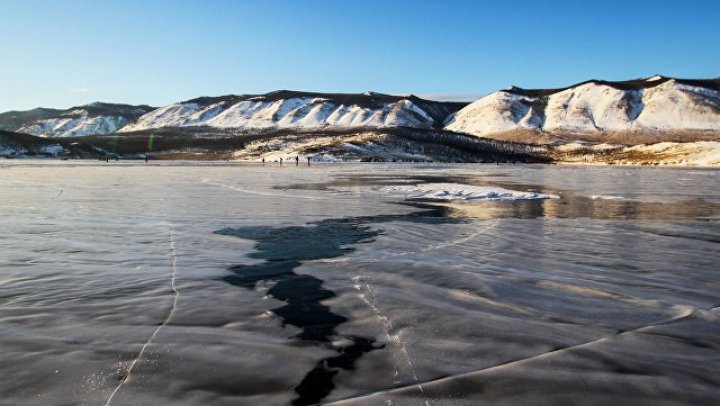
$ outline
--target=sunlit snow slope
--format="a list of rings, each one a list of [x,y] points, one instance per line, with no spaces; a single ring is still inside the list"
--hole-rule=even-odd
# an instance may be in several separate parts
[[[495,92],[470,104],[432,101],[413,96],[395,96],[370,92],[355,94],[300,92],[283,90],[260,95],[234,95],[198,98],[158,108],[100,103],[95,103],[66,110],[38,109],[21,112],[0,113],[0,129],[44,137],[69,137],[115,133],[128,133],[164,128],[182,128],[185,132],[206,131],[222,133],[281,131],[337,131],[398,128],[445,130],[501,140],[538,144],[579,141],[632,145],[667,141],[676,142],[720,141],[720,79],[699,80],[677,79],[658,75],[650,78],[614,82],[597,80],[586,81],[566,88],[533,90],[514,87]]]
[[[514,87],[493,93],[472,103],[449,118],[445,126],[447,130],[485,136],[495,133],[520,130],[536,130],[554,133],[600,134],[606,132],[639,131],[720,131],[720,79],[706,80],[687,80],[656,76],[650,78],[621,82],[589,81],[563,89],[539,90],[527,90]]]
[[[124,127],[119,131],[124,132],[166,127],[201,126],[221,128],[266,129],[291,128],[314,129],[327,127],[336,128],[362,127],[367,128],[397,127],[432,128],[440,127],[446,117],[464,105],[460,103],[448,103],[428,101],[414,96],[392,96],[369,92],[362,94],[330,94],[282,91],[256,96],[228,96],[209,98],[200,98],[163,107],[142,116],[134,123]]]
[[[114,133],[126,124],[133,122],[139,117],[154,109],[148,106],[135,106],[119,104],[99,103],[84,105],[65,110],[48,109],[42,108],[26,111],[13,111],[0,114],[0,129],[44,137],[70,137]]]

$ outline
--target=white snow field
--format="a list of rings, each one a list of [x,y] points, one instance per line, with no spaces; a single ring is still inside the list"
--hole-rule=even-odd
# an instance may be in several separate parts
[[[11,405],[271,405],[294,404],[377,405],[504,405],[535,404],[701,405],[720,404],[720,178],[714,170],[534,165],[322,164],[307,166],[250,163],[4,160],[0,162],[0,350],[0,403]],[[463,200],[446,200],[445,191]]]

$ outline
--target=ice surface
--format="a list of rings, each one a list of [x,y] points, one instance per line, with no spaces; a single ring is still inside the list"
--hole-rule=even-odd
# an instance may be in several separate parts
[[[170,162],[160,163],[4,160],[0,162],[0,293],[1,403],[14,405],[75,404],[272,405],[320,401],[339,404],[717,404],[720,400],[720,292],[719,266],[720,187],[717,171],[607,167],[320,164],[304,166]],[[560,196],[556,199],[440,201],[419,201],[383,188],[422,188],[435,183]],[[620,201],[592,196],[623,197]]]

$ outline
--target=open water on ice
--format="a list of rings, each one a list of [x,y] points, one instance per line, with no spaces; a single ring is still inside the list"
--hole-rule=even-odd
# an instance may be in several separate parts
[[[591,404],[717,404],[720,400],[720,179],[713,170],[534,166],[326,164],[308,167],[177,162],[156,164],[31,161],[3,161],[0,172],[0,404],[15,405],[231,405],[334,404],[338,405]],[[472,200],[451,200],[456,191]]]

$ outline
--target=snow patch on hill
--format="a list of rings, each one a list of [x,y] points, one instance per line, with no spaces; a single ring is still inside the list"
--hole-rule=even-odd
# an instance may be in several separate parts
[[[0,157],[8,157],[30,155],[50,155],[55,156],[67,153],[67,150],[62,146],[58,144],[39,146],[31,151],[20,145],[14,145],[0,144]]]
[[[56,155],[62,154],[66,152],[65,148],[60,145],[54,144],[56,145],[50,145],[44,146],[39,149],[39,153],[43,154]]]
[[[711,167],[720,165],[720,142],[699,141],[701,142],[687,142],[683,143],[665,142],[643,145],[626,146],[616,145],[596,145],[590,146],[576,143],[563,145],[555,149],[563,153],[561,163],[600,165],[610,164],[617,165],[658,165]]]
[[[716,166],[720,165],[720,142],[708,142],[676,143],[665,142],[656,144],[635,146],[627,148],[627,151],[650,154],[654,158],[654,162],[667,165],[711,166]]]
[[[0,156],[12,156],[27,153],[27,152],[28,151],[23,148],[12,147],[7,145],[0,145]]]

